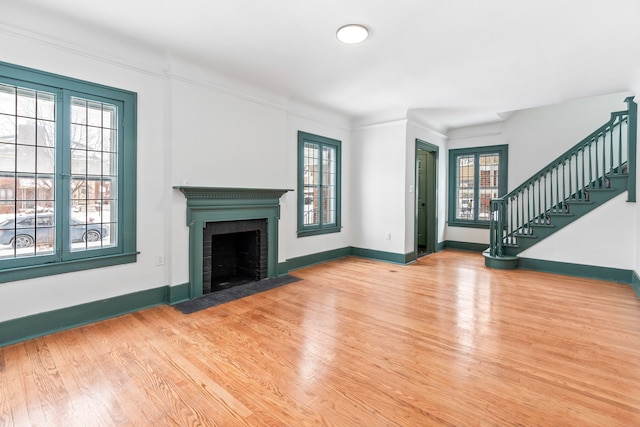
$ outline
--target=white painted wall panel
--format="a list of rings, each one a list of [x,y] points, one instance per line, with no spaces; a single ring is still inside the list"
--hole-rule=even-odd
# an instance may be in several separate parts
[[[352,189],[353,217],[352,246],[362,248],[399,254],[403,254],[405,250],[405,201],[407,193],[405,170],[406,166],[406,121],[399,121],[386,124],[371,126],[359,129],[353,132]],[[389,233],[391,239],[385,239]]]
[[[627,193],[623,193],[612,200],[589,213],[530,248],[521,253],[522,257],[553,261],[633,270],[635,259],[635,248],[638,235],[634,219],[636,214],[636,204],[626,203]]]

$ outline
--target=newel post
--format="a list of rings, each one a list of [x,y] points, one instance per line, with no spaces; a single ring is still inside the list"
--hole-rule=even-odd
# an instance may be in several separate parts
[[[636,202],[636,171],[637,149],[636,145],[637,141],[637,104],[634,102],[633,97],[629,97],[624,100],[628,105],[629,122],[628,123],[628,135],[627,139],[628,145],[628,202]]]

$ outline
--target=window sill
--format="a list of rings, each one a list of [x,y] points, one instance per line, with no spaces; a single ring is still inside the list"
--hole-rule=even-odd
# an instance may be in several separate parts
[[[310,230],[300,230],[296,233],[298,238],[303,237],[317,235],[327,234],[340,232],[341,231],[341,227],[333,227],[329,228],[326,228]]]
[[[451,221],[451,220],[447,222],[447,226],[453,227],[474,228],[489,229],[490,227],[489,221],[478,222],[474,222],[468,221],[469,222],[458,221]]]
[[[128,253],[90,258],[43,264],[23,267],[9,268],[0,271],[0,283],[10,282],[54,275],[91,269],[117,265],[136,262],[138,251],[132,253]]]

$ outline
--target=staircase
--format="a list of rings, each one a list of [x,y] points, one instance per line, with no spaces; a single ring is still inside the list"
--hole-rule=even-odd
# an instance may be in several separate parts
[[[517,268],[518,254],[622,193],[628,191],[628,201],[635,202],[636,194],[636,160],[637,106],[631,97],[625,100],[628,110],[611,113],[611,118],[605,124],[543,168],[505,196],[490,201],[490,246],[484,253],[486,267],[505,269]]]

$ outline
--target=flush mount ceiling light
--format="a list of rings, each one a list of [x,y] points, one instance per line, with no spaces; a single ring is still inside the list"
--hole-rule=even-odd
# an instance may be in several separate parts
[[[365,26],[358,24],[349,24],[343,26],[338,29],[336,35],[338,40],[343,43],[348,44],[357,44],[362,42],[367,39],[369,34],[368,30]]]

